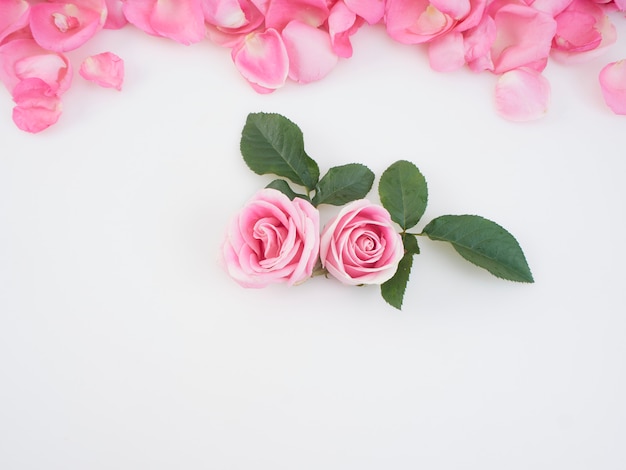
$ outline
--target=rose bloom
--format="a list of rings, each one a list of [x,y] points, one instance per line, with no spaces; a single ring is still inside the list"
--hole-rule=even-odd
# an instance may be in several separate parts
[[[258,192],[233,219],[227,232],[222,248],[222,263],[229,275],[243,287],[260,288],[273,283],[284,283],[291,285],[303,282],[311,276],[319,254],[320,231],[319,212],[311,203],[301,198],[290,199],[278,190],[266,188]]]
[[[332,275],[343,283],[348,285],[381,284],[393,277],[404,252],[402,238],[393,227],[390,215],[382,206],[374,204],[364,198],[353,202],[346,206],[325,226],[321,236],[320,247],[320,256],[322,265]]]

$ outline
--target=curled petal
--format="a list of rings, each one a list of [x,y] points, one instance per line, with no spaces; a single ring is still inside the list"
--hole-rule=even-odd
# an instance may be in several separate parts
[[[41,132],[53,124],[56,123],[62,111],[62,105],[59,97],[51,91],[49,85],[42,80],[37,78],[30,78],[22,81],[13,89],[13,98],[16,104],[13,110],[13,120],[18,128],[27,132],[34,133]]]
[[[103,28],[113,30],[120,29],[127,24],[128,24],[128,20],[124,14],[123,9],[124,0],[106,0],[107,15],[105,23]]]
[[[135,0],[123,2],[123,11],[129,22],[149,34],[168,38],[185,45],[198,42],[205,38],[206,32],[204,22],[204,14],[200,0]]]
[[[461,33],[455,32],[450,33],[439,37],[430,42],[428,47],[429,63],[432,69],[441,72],[446,72],[456,70],[462,67],[465,63],[465,50],[463,37]]]
[[[348,8],[344,2],[338,1],[331,9],[328,19],[328,32],[330,37],[333,50],[339,57],[348,58],[352,56],[353,50],[350,38],[363,24],[364,20]]]
[[[599,75],[599,80],[602,93],[607,106],[615,113],[621,115],[626,115],[626,60],[620,60],[606,65],[601,71]]]
[[[326,0],[273,0],[267,4],[267,10],[265,13],[265,24],[267,28],[271,28],[280,31],[292,20],[297,20],[315,27],[321,26],[327,20],[329,13],[329,9]]]
[[[114,88],[121,91],[124,76],[124,61],[116,55],[110,52],[104,52],[86,58],[81,65],[79,72],[82,77],[103,87]]]
[[[382,20],[384,15],[385,3],[383,0],[344,0],[347,7],[353,12],[365,20],[369,24],[375,24]]]
[[[250,33],[236,46],[231,50],[231,55],[236,67],[242,75],[257,91],[267,93],[283,86],[289,73],[289,60],[286,48],[279,33],[273,29],[268,29],[267,31]]]
[[[29,19],[30,5],[26,0],[2,0],[0,3],[0,43],[10,34],[24,27],[28,24]]]
[[[551,90],[548,80],[537,71],[529,68],[521,68],[506,72],[499,77],[495,90],[496,109],[501,116],[509,120],[518,122],[535,120],[544,116],[548,108]]]
[[[0,80],[11,93],[13,89],[20,81],[30,78],[37,78],[43,80],[55,94],[59,95],[67,90],[71,84],[72,70],[68,58],[63,54],[46,50],[41,47],[32,39],[15,39],[0,46]]]
[[[333,51],[328,33],[322,30],[297,21],[292,21],[283,29],[282,36],[289,59],[289,78],[300,83],[307,83],[318,80],[327,75],[338,62],[338,57]]]
[[[48,50],[59,52],[74,50],[81,46],[92,37],[103,27],[106,15],[106,7],[102,4],[100,9],[90,8],[91,4],[87,6],[82,5],[78,2],[70,3],[44,3],[35,4],[31,7],[30,20],[30,26],[33,37],[39,45]]]
[[[524,5],[508,4],[499,9],[493,17],[496,25],[497,35],[491,50],[491,55],[494,65],[494,72],[499,74],[516,68],[531,66],[540,70],[544,67],[551,48],[552,39],[556,31],[556,22],[552,16]]]

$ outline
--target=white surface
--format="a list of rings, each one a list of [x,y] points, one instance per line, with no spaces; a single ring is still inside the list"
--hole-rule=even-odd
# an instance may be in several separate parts
[[[127,74],[123,92],[99,88],[78,78],[64,98],[65,111],[57,125],[35,136],[17,130],[10,119],[12,103],[7,92],[0,93],[0,463],[2,470],[105,469],[338,469],[623,470],[626,466],[626,276],[626,198],[625,117],[613,115],[602,101],[596,75],[604,63],[626,57],[626,20],[616,17],[620,41],[600,59],[570,67],[551,62],[545,72],[554,87],[551,109],[542,121],[524,124],[507,123],[496,115],[492,102],[493,76],[464,71],[441,75],[430,70],[422,49],[392,43],[379,28],[364,28],[353,38],[355,53],[320,82],[303,86],[291,84],[271,95],[256,95],[233,68],[228,50],[206,43],[186,47],[132,30],[103,32],[72,56],[77,62],[88,54],[110,50],[125,58]],[[422,251],[415,264],[402,313],[386,305],[376,288],[349,288],[319,277],[296,288],[241,289],[220,270],[215,258],[227,221],[266,180],[248,171],[239,152],[240,133],[248,112],[280,112],[303,129],[306,149],[322,168],[355,161],[367,164],[378,175],[396,159],[409,159],[419,166],[429,183],[430,203],[421,225],[441,214],[478,213],[503,225],[515,235],[526,254],[537,283],[524,285],[501,281],[462,260],[448,246],[420,238]]]

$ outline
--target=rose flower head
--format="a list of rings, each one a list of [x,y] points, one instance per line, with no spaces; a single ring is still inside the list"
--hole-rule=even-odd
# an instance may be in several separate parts
[[[267,188],[256,193],[232,220],[222,246],[222,263],[229,275],[243,287],[261,288],[274,283],[298,284],[311,277],[314,267],[318,261],[320,236],[319,212],[311,203],[301,198],[291,199],[278,190]]]
[[[333,276],[343,283],[348,285],[381,284],[393,277],[404,252],[401,235],[395,230],[390,216],[386,209],[365,199],[359,199],[346,206],[325,226],[321,236],[320,247],[320,255],[322,266]]]

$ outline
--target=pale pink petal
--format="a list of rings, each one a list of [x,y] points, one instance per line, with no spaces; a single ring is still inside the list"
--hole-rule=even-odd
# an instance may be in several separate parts
[[[347,7],[353,12],[364,19],[369,24],[375,24],[379,22],[383,19],[385,7],[385,3],[384,0],[344,0]]]
[[[428,54],[430,67],[434,70],[440,72],[447,72],[459,69],[465,64],[465,49],[463,35],[460,33],[452,32],[436,38],[428,44]]]
[[[206,23],[207,37],[213,42],[219,45],[232,48],[241,41],[242,37],[247,34],[258,29],[263,26],[264,17],[255,5],[247,0],[203,0],[203,9]]]
[[[124,0],[106,0],[107,14],[106,20],[104,26],[105,29],[109,29],[113,30],[120,29],[128,23],[128,21],[123,11]]]
[[[307,83],[319,80],[327,75],[336,65],[338,61],[338,57],[333,51],[328,33],[322,30],[297,21],[291,21],[283,30],[282,35],[289,59],[289,78],[300,83]]]
[[[538,10],[549,14],[554,17],[561,12],[572,3],[572,0],[534,0],[532,3],[532,7]]]
[[[493,63],[491,59],[491,47],[497,35],[496,25],[493,19],[489,15],[485,15],[479,24],[464,33],[464,37],[465,59],[471,70],[477,72],[487,70],[493,70]]]
[[[185,45],[198,42],[205,38],[206,32],[204,22],[204,14],[200,0],[134,0],[125,2],[123,8],[124,13],[129,22],[149,34],[168,38]]]
[[[469,13],[471,8],[471,4],[469,0],[431,0],[430,2],[433,7],[455,19],[460,19],[466,17]]]
[[[69,88],[72,78],[72,69],[68,58],[63,54],[46,50],[41,47],[32,39],[15,39],[0,46],[0,80],[10,92],[20,81],[30,78],[37,78],[43,80],[55,94],[61,94]]]
[[[539,68],[541,64],[545,64],[551,48],[552,40],[556,31],[556,22],[552,16],[529,7],[515,4],[508,4],[499,9],[493,18],[496,24],[497,35],[491,50],[491,55],[494,65],[494,72],[499,74],[517,68],[532,65]]]
[[[210,24],[231,29],[236,29],[246,25],[248,21],[239,0],[204,0],[202,4],[205,20]]]
[[[116,55],[110,52],[104,52],[86,58],[81,65],[79,72],[82,77],[103,87],[114,88],[121,91],[124,77],[124,61]]]
[[[343,1],[338,1],[331,9],[328,20],[328,32],[330,36],[333,50],[339,57],[348,58],[352,56],[353,52],[350,36],[357,31],[364,21],[349,9]]]
[[[268,29],[267,31],[250,33],[236,46],[231,50],[231,55],[236,67],[245,79],[259,92],[269,92],[283,86],[287,78],[289,70],[289,61],[287,51],[280,35],[275,29]]]
[[[43,48],[53,51],[62,52],[73,50],[81,46],[90,39],[103,27],[106,15],[106,8],[104,7],[100,10],[92,9],[75,2],[73,3],[39,3],[32,6],[30,16],[30,26],[33,37]]]
[[[607,106],[615,113],[621,115],[626,115],[626,59],[614,62],[606,65],[601,71],[599,75],[599,81],[602,93]]]
[[[550,99],[551,88],[547,79],[534,69],[520,68],[505,72],[499,77],[495,90],[496,109],[501,116],[512,121],[529,121],[538,119],[544,116],[547,111]]]
[[[52,93],[49,86],[43,81],[37,78],[30,78],[22,81],[13,89],[13,98],[17,105],[13,109],[12,118],[19,129],[32,133],[37,133],[56,123],[62,111],[62,105],[60,99],[56,94]]]
[[[385,14],[385,24],[388,35],[396,41],[406,44],[417,44],[426,42],[450,30],[456,24],[456,20],[435,7],[427,0],[387,0]]]
[[[29,18],[29,14],[30,4],[25,0],[0,0],[0,43],[10,34],[22,28],[28,24]]]
[[[329,9],[326,0],[273,0],[267,4],[267,10],[265,14],[265,24],[267,28],[272,28],[281,31],[291,20],[297,20],[315,27],[322,25],[328,17],[329,13]]]

